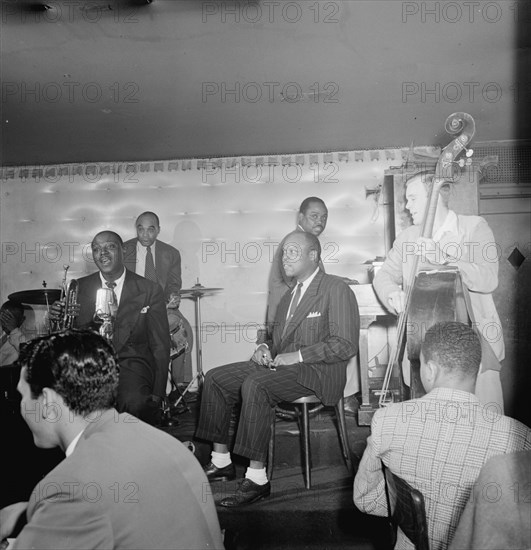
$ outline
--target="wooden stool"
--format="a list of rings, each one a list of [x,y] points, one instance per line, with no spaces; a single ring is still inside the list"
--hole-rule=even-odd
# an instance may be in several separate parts
[[[302,410],[300,415],[296,415],[301,419],[299,423],[301,438],[304,467],[305,485],[306,489],[311,489],[311,455],[309,425],[310,421],[309,412],[309,405],[322,403],[316,395],[311,395],[289,402],[293,405],[300,406]],[[350,454],[344,409],[344,401],[342,396],[335,406],[336,417],[341,450],[348,470],[352,475],[353,469]],[[271,426],[271,436],[269,446],[267,466],[267,476],[270,481],[272,477],[274,458],[275,432],[276,417]]]

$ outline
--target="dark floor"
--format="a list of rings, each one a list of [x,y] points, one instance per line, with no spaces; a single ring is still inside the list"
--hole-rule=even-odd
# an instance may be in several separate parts
[[[217,506],[221,526],[225,531],[226,550],[296,549],[325,549],[348,548],[354,550],[374,550],[386,547],[386,526],[383,520],[360,513],[355,507],[352,500],[353,479],[346,468],[341,453],[333,408],[325,408],[312,415],[310,422],[312,461],[312,489],[305,489],[301,463],[301,449],[297,421],[277,419],[275,454],[271,497],[235,511]],[[191,441],[196,455],[203,465],[210,459],[210,446],[205,442],[195,440],[194,435],[197,413],[197,394],[191,394],[187,401],[191,411],[173,415],[173,420],[179,423],[175,426],[162,428],[183,441]],[[365,426],[359,427],[355,417],[347,416],[347,427],[352,460],[356,469],[363,453],[370,430]],[[232,482],[215,482],[210,486],[216,502],[235,491],[239,479],[243,477],[247,463],[243,458],[235,456],[237,480]]]
[[[225,534],[226,550],[294,549],[325,549],[347,548],[354,550],[377,550],[385,547],[385,521],[362,514],[354,506],[352,500],[352,479],[342,459],[333,408],[321,410],[311,416],[312,486],[310,490],[305,489],[301,465],[299,433],[297,421],[278,419],[276,430],[276,444],[271,496],[263,501],[233,511],[217,506],[221,526]],[[34,484],[65,456],[58,450],[44,450],[35,448],[29,430],[12,403],[3,402],[1,419],[3,440],[4,470],[3,489],[0,493],[0,507],[18,500],[27,500]],[[184,442],[190,441],[198,460],[203,464],[209,460],[210,446],[205,442],[194,440],[198,406],[197,393],[188,393],[186,401],[187,409],[181,406],[170,415],[172,425],[160,428]],[[369,428],[364,426],[358,427],[355,417],[347,416],[347,424],[351,454],[355,469],[363,453]],[[236,490],[237,481],[212,483],[211,488],[216,502]],[[247,462],[240,457],[234,457],[239,479],[243,476]],[[22,466],[21,457],[28,458],[33,467]]]

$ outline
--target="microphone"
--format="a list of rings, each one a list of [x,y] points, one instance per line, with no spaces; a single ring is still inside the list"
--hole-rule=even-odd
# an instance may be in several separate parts
[[[110,341],[113,336],[113,325],[117,309],[117,305],[115,300],[115,296],[112,289],[108,288],[101,288],[97,290],[95,309],[95,316],[102,320],[103,322],[99,329],[100,335]]]

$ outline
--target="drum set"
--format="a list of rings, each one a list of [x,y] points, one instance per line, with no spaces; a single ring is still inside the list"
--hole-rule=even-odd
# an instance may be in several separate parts
[[[7,297],[10,301],[22,304],[24,306],[35,306],[33,307],[26,307],[24,328],[26,335],[35,337],[45,335],[49,333],[49,326],[47,316],[49,308],[54,302],[61,299],[62,292],[60,289],[42,288],[43,289],[25,290],[12,293]]]

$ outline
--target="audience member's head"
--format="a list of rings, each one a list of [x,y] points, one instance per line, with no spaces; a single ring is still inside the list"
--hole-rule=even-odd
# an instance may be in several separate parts
[[[160,232],[160,222],[158,217],[154,212],[146,211],[138,216],[135,225],[136,228],[138,241],[145,247],[152,246]]]
[[[427,329],[421,348],[420,358],[421,364],[420,374],[424,389],[428,392],[437,387],[446,387],[473,392],[481,360],[481,346],[479,338],[473,329],[462,323],[456,322],[440,322]]]
[[[20,327],[24,321],[24,308],[22,304],[7,300],[0,308],[0,322],[2,329],[6,334],[10,334],[15,329]]]
[[[319,263],[321,251],[320,243],[316,236],[311,233],[295,231],[286,236],[283,247],[283,251],[282,262],[284,270],[287,276],[294,277],[299,281],[303,281],[314,272]]]
[[[298,225],[306,232],[311,233],[316,236],[319,236],[324,230],[327,224],[328,212],[327,208],[323,200],[317,197],[307,197],[300,205],[298,217]]]
[[[81,420],[88,419],[91,414],[113,408],[118,382],[118,369],[112,346],[97,333],[85,330],[69,330],[35,339],[21,346],[18,362],[21,368],[19,383],[17,388],[22,397],[21,406],[21,413],[34,435],[35,444],[40,447],[53,447],[61,444],[58,430],[64,428],[63,424],[76,418]]]

